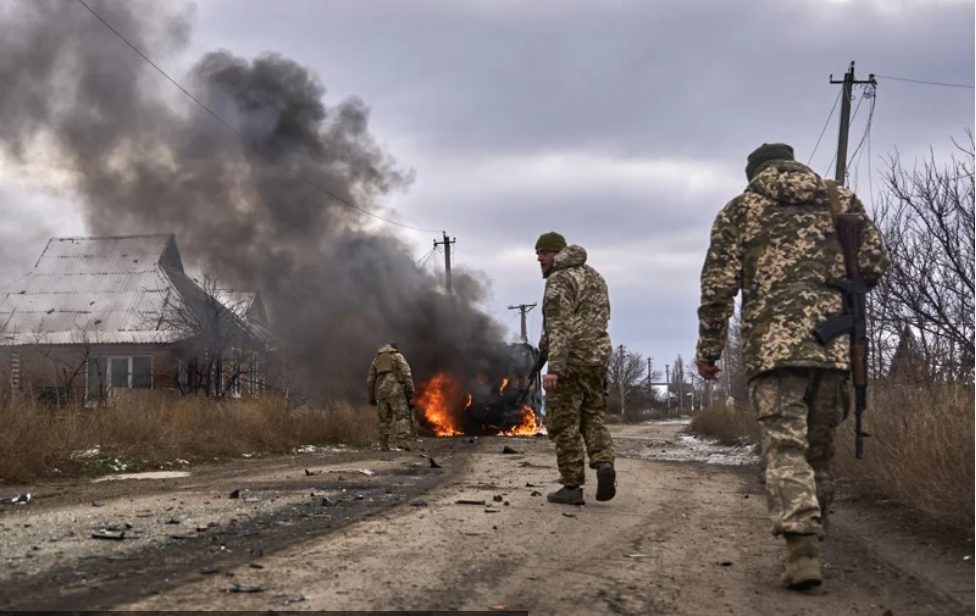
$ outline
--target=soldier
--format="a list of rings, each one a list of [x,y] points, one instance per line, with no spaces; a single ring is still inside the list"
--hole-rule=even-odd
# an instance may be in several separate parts
[[[787,587],[799,590],[821,585],[820,543],[834,490],[830,469],[835,429],[846,416],[849,403],[849,339],[841,336],[825,347],[815,340],[813,328],[842,311],[842,295],[826,281],[844,277],[843,259],[834,220],[838,213],[865,215],[864,206],[848,188],[826,184],[814,171],[794,160],[792,147],[785,144],[764,144],[749,155],[746,170],[749,186],[719,212],[711,231],[710,245],[701,274],[701,300],[696,363],[702,378],[715,379],[737,291],[742,290],[741,324],[742,352],[748,378],[750,397],[759,421],[769,510],[774,535],[785,535],[788,554],[782,581]],[[870,286],[877,284],[889,261],[878,229],[867,219],[858,263]]]
[[[584,505],[582,486],[585,481],[584,442],[591,466],[597,473],[596,500],[607,501],[615,496],[614,445],[605,424],[605,379],[612,346],[606,329],[611,314],[606,283],[601,275],[586,263],[587,253],[581,246],[568,246],[563,236],[555,232],[542,234],[535,246],[543,276],[546,280],[543,308],[544,323],[540,349],[542,355],[548,357],[548,373],[542,378],[546,394],[546,426],[550,438],[555,444],[562,488],[546,496],[550,503]]]
[[[409,450],[408,440],[415,436],[411,414],[410,400],[414,393],[414,385],[410,367],[395,343],[389,343],[379,349],[371,364],[367,380],[368,395],[370,404],[378,407],[380,447],[384,452],[390,450],[390,434],[392,429],[394,439],[404,449]]]

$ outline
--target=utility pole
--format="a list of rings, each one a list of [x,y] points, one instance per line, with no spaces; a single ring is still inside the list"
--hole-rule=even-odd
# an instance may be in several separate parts
[[[647,361],[647,382],[649,400],[653,396],[652,383],[652,358],[648,356]]]
[[[452,286],[451,267],[451,245],[456,243],[456,238],[449,238],[445,230],[443,233],[443,240],[441,241],[434,240],[433,245],[435,249],[440,245],[444,245],[445,263],[445,286],[448,294],[453,294]]]
[[[617,382],[620,401],[621,417],[626,418],[625,410],[624,389],[625,389],[623,381],[624,367],[624,357],[625,349],[624,345],[619,345],[618,350]]]
[[[870,84],[876,87],[877,83],[874,74],[870,74],[868,80],[855,80],[855,64],[852,60],[843,80],[834,80],[831,73],[830,84],[842,84],[842,102],[838,142],[837,160],[835,170],[835,180],[838,185],[846,185],[846,167],[850,118],[850,106],[854,84]]]
[[[666,388],[667,410],[667,414],[670,418],[671,408],[671,385],[670,368],[670,364],[666,364]]]
[[[519,310],[521,318],[521,341],[524,343],[528,343],[527,334],[526,315],[532,308],[536,307],[536,303],[531,304],[522,304],[511,306],[513,305],[508,306],[508,310]]]

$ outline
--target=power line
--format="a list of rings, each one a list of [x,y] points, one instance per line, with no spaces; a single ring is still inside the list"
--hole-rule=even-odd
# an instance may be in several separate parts
[[[811,154],[807,162],[808,167],[814,157],[832,117],[839,101],[840,101],[841,92],[839,91],[837,96],[829,113],[824,125]]]
[[[226,129],[239,138],[244,139],[244,135],[196,97],[177,81],[169,75],[107,21],[103,18],[83,0],[76,0],[92,15],[147,63],[197,105],[203,109]],[[424,232],[439,232],[440,230],[422,228],[404,223],[379,215],[342,198],[297,171],[285,167],[284,169],[316,190],[341,203],[373,218],[401,227]]]
[[[876,74],[876,77],[925,85],[929,85],[960,88],[971,89],[976,89],[976,86],[966,84],[962,84],[942,82],[936,82],[921,80],[899,77]]]

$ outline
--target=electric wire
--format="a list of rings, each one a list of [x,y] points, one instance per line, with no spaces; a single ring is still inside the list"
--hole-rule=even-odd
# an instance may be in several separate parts
[[[913,83],[917,84],[938,86],[971,89],[976,89],[976,86],[972,85],[964,84],[941,82],[937,82],[914,79],[876,74],[875,77]]]
[[[833,116],[842,93],[840,89],[830,111],[810,156],[806,164],[809,166],[816,153],[827,128]]]
[[[244,135],[236,128],[223,119],[220,115],[201,101],[153,61],[83,0],[75,0],[81,5],[110,31],[161,75],[170,82],[192,101],[226,129],[236,136],[243,139]],[[442,231],[437,229],[429,229],[404,223],[375,213],[342,198],[295,170],[286,168],[284,169],[313,188],[336,201],[371,217],[390,224],[413,230],[434,233]]]

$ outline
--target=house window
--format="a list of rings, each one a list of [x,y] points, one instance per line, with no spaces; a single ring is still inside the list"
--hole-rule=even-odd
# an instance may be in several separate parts
[[[88,359],[87,389],[86,396],[88,400],[104,399],[108,391],[115,388],[126,389],[152,389],[152,356],[141,356],[125,356],[93,357]]]

